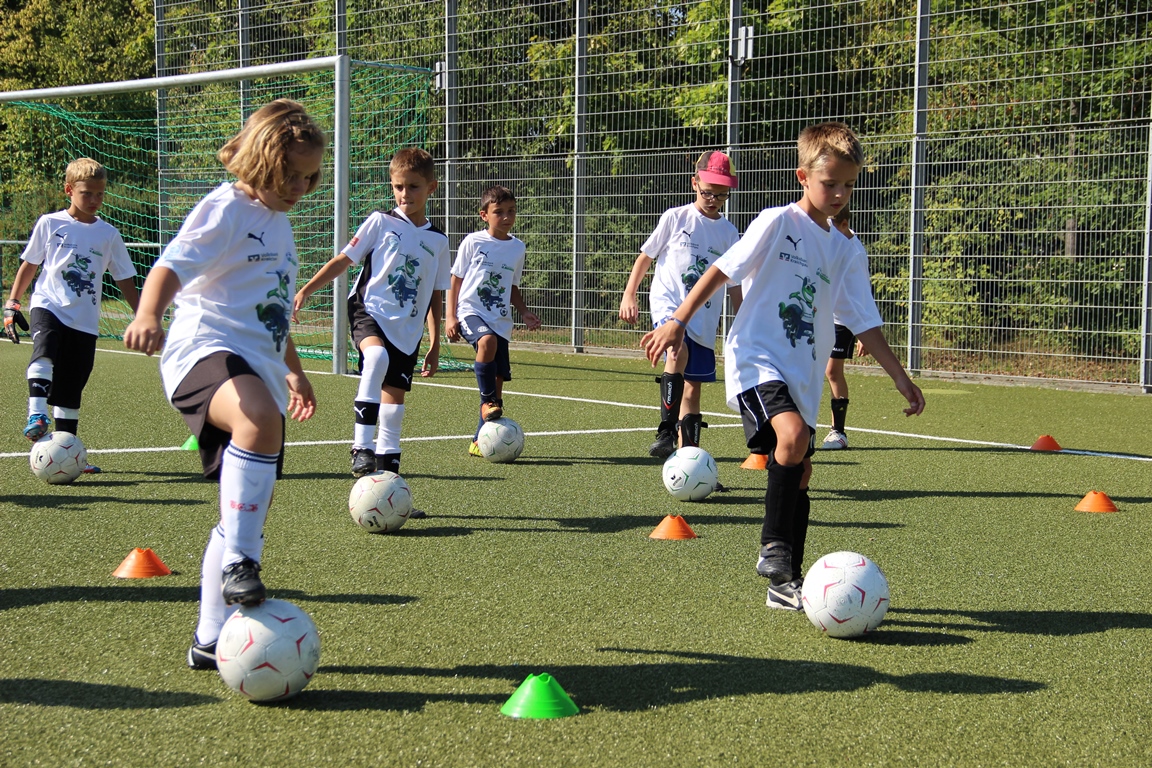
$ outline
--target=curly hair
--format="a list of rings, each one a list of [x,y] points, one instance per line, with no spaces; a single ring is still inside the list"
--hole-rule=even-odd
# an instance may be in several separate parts
[[[287,181],[285,173],[288,155],[298,143],[311,148],[323,149],[327,143],[327,137],[299,103],[286,99],[278,99],[260,108],[248,118],[242,130],[219,150],[217,157],[229,172],[255,189],[281,190]],[[321,181],[321,174],[317,173],[310,181],[308,192],[314,191]]]

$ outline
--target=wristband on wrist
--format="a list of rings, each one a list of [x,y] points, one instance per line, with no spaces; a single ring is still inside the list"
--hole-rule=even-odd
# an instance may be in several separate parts
[[[678,318],[674,316],[670,316],[670,320],[674,321],[684,329],[686,330],[687,328],[686,324]]]

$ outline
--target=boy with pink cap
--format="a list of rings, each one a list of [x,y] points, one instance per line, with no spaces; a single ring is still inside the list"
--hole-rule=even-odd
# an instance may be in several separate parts
[[[645,242],[634,264],[620,304],[619,317],[631,325],[639,316],[637,291],[654,260],[656,264],[649,295],[653,328],[670,321],[684,326],[685,334],[681,344],[668,349],[660,382],[661,418],[655,441],[649,448],[649,455],[665,459],[678,447],[698,446],[703,423],[700,411],[701,383],[716,381],[715,337],[723,305],[723,294],[711,299],[685,324],[672,315],[710,265],[740,239],[735,226],[721,215],[721,210],[738,181],[731,159],[724,152],[710,151],[702,154],[697,162],[691,184],[696,196],[693,203],[672,208],[663,213],[656,229]],[[734,307],[739,307],[741,296],[739,284],[730,283],[728,290],[732,294]]]

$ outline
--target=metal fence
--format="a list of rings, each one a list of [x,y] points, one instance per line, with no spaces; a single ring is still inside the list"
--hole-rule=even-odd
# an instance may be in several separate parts
[[[734,156],[742,181],[726,212],[741,231],[760,209],[796,199],[794,141],[802,127],[816,121],[843,119],[861,134],[869,158],[853,199],[854,225],[870,253],[876,291],[891,342],[914,370],[1152,387],[1149,229],[1152,188],[1152,3],[1144,1],[988,0],[775,0],[625,0],[384,2],[380,0],[159,0],[156,5],[158,76],[343,53],[361,59],[434,69],[438,73],[429,149],[443,162],[441,186],[432,213],[456,243],[481,224],[473,211],[483,185],[507,183],[519,196],[518,234],[529,246],[524,293],[546,327],[516,338],[575,347],[636,347],[640,330],[620,324],[616,309],[631,263],[664,208],[690,201],[691,159],[707,148],[727,148]]]

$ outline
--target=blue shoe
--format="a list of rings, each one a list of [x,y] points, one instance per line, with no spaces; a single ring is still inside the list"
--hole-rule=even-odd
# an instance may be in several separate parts
[[[37,413],[29,416],[27,425],[23,431],[24,437],[31,441],[35,442],[49,432],[49,420],[47,414]]]
[[[82,471],[83,474],[98,474],[102,473],[102,469],[100,467],[90,464],[86,464],[85,468]]]

